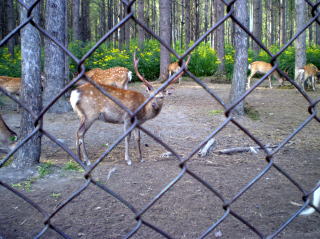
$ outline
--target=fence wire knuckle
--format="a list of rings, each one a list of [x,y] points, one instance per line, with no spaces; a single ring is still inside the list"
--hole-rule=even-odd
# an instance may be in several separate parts
[[[259,238],[274,238],[286,228],[294,219],[298,217],[300,212],[309,206],[314,208],[316,212],[320,213],[319,209],[312,204],[311,196],[320,186],[315,186],[312,190],[306,191],[295,178],[295,175],[290,174],[275,162],[273,158],[283,147],[313,120],[320,123],[317,108],[320,98],[314,100],[303,90],[301,86],[280,69],[277,60],[280,55],[302,34],[314,23],[319,24],[320,13],[319,9],[320,1],[315,3],[305,0],[313,17],[277,52],[273,54],[264,43],[250,32],[249,28],[239,21],[235,15],[235,4],[237,0],[228,1],[220,0],[226,10],[226,14],[196,40],[185,52],[180,55],[145,23],[137,17],[133,7],[137,0],[128,1],[124,0],[119,1],[120,6],[125,8],[126,15],[99,39],[94,46],[78,59],[64,44],[60,42],[38,23],[34,19],[32,12],[43,0],[36,0],[29,6],[22,1],[17,0],[21,7],[25,9],[27,16],[23,22],[5,36],[0,42],[0,47],[2,47],[25,27],[32,24],[40,34],[60,48],[63,52],[75,62],[77,66],[78,75],[65,85],[64,89],[59,92],[47,105],[43,107],[39,114],[35,114],[30,107],[5,90],[0,88],[0,92],[11,98],[33,117],[35,124],[34,130],[21,140],[17,146],[0,161],[0,167],[3,167],[10,157],[39,132],[48,139],[54,143],[65,152],[78,164],[85,170],[83,176],[84,182],[54,208],[49,211],[43,208],[29,197],[12,186],[0,180],[0,186],[9,191],[30,205],[42,215],[43,227],[34,238],[43,238],[48,230],[54,231],[63,238],[71,238],[67,233],[52,222],[53,218],[65,207],[77,198],[92,185],[115,199],[131,211],[136,222],[123,238],[130,238],[144,226],[166,238],[175,238],[151,221],[147,221],[143,216],[178,182],[187,175],[191,177],[206,188],[212,195],[220,200],[223,215],[209,225],[204,231],[200,232],[199,238],[205,238],[230,216],[243,224]],[[132,21],[136,26],[140,26],[147,33],[155,39],[182,63],[181,69],[170,77],[133,112],[120,101],[97,83],[85,75],[86,69],[85,63],[92,54],[107,40],[116,32],[124,26],[128,21]],[[42,122],[45,115],[54,103],[74,87],[82,78],[88,82],[104,95],[110,99],[133,119],[132,125],[116,139],[110,147],[102,153],[98,159],[88,166],[83,163],[79,155],[75,154],[69,147],[43,128]],[[232,105],[227,105],[215,90],[211,88],[191,72],[186,65],[186,59],[201,42],[229,19],[241,29],[256,44],[269,56],[272,68],[238,99]],[[224,108],[225,120],[214,128],[210,130],[210,134],[198,144],[194,148],[186,157],[181,157],[172,146],[140,124],[137,115],[156,95],[168,87],[182,71],[186,74],[216,101]],[[93,172],[110,153],[135,129],[140,130],[171,153],[179,161],[177,165],[179,171],[162,190],[140,209],[137,208],[125,198],[98,181],[92,176]],[[310,115],[277,146],[271,150],[238,120],[232,116],[232,111],[275,71],[279,72],[307,101],[306,109]],[[214,185],[205,180],[200,174],[188,168],[188,163],[209,140],[218,134],[230,124],[236,127],[261,148],[265,156],[265,164],[254,177],[237,191],[233,193],[231,199],[227,200],[218,189],[218,183]],[[261,231],[242,215],[235,211],[232,206],[272,169],[276,171],[287,179],[291,185],[301,192],[304,204],[298,209],[276,229],[268,235],[264,235]]]

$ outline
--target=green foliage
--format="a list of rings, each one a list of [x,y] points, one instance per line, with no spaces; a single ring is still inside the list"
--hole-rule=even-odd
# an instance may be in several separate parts
[[[52,171],[53,164],[49,162],[44,162],[46,163],[42,163],[38,166],[37,167],[40,179],[41,178],[42,178],[47,175],[53,172]]]
[[[126,67],[134,73],[132,57],[134,51],[138,48],[138,41],[133,39],[130,43],[130,48],[121,50],[111,47],[106,44],[102,44],[85,62],[86,69],[99,68],[106,69],[111,67],[120,66]],[[216,53],[211,47],[209,43],[203,42],[193,50],[191,54],[191,60],[189,64],[189,68],[192,73],[198,77],[205,76],[212,76],[217,70],[219,62]],[[140,59],[139,64],[139,71],[149,80],[155,80],[159,78],[160,62],[160,43],[156,40],[146,40],[142,49],[138,49],[137,56]],[[7,48],[2,47],[0,50],[0,75],[19,77],[21,76],[21,49],[18,47],[15,48],[15,53],[13,57],[9,53]],[[288,72],[290,77],[293,77],[294,72],[295,54],[295,48],[291,46],[279,56],[278,61],[281,69]],[[84,43],[80,41],[74,41],[69,44],[69,49],[77,58],[81,59],[95,44],[95,42],[90,42]],[[233,70],[235,50],[231,45],[225,45],[225,61],[226,77],[231,80]],[[320,68],[320,48],[316,46],[309,46],[306,51],[307,59],[307,63],[311,63]],[[257,60],[261,61],[270,62],[270,58],[268,54],[262,50],[257,57],[250,48],[248,54],[248,62],[250,63]],[[70,67],[71,73],[77,72],[76,65],[74,61],[70,58]],[[274,45],[268,49],[274,54],[280,50],[279,46]],[[175,50],[180,54],[184,53],[184,49],[180,49],[180,45],[177,41]],[[178,60],[171,54],[171,63]],[[138,78],[134,75],[134,81]]]
[[[65,164],[63,168],[64,170],[69,171],[74,171],[83,172],[84,170],[75,162],[71,160],[66,163]]]
[[[210,112],[209,110],[209,115],[216,116],[217,115],[221,115],[225,112],[222,110],[211,110]]]
[[[1,49],[0,47],[0,75],[5,76],[16,77],[20,77],[21,73],[21,49],[17,47],[16,47],[14,51],[14,54],[13,58],[9,52],[8,53],[8,48],[6,48],[2,47]]]
[[[210,46],[209,43],[205,43],[203,42],[192,52],[191,57],[191,59],[188,67],[191,72],[195,75],[199,77],[204,76],[209,76],[213,75],[216,71],[219,63],[216,53]]]

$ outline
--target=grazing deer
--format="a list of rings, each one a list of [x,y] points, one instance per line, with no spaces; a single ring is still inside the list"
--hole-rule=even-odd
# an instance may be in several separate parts
[[[175,62],[168,65],[168,72],[170,78],[172,76],[170,75],[177,73],[180,69],[180,67],[179,62]],[[181,76],[179,79],[179,85],[181,82]]]
[[[101,85],[111,85],[120,88],[127,89],[128,83],[132,78],[132,72],[127,69],[128,68],[122,67],[113,67],[108,69],[104,70],[100,68],[96,68],[92,69],[85,73],[87,77],[92,79],[94,81]],[[81,80],[76,84],[79,85],[86,83],[86,81],[84,80]]]
[[[3,119],[1,115],[0,116],[0,143],[1,143],[0,147],[0,151],[6,153],[13,149],[14,148],[16,144],[16,140],[17,134],[9,128]]]
[[[20,90],[21,84],[21,78],[12,77],[4,76],[0,76],[0,87],[4,89],[10,93],[14,94],[18,94]]]
[[[251,72],[250,76],[248,78],[247,88],[249,89],[250,87],[250,83],[251,79],[256,73],[265,74],[272,69],[272,65],[269,63],[268,63],[261,61],[255,61],[255,62],[250,63],[248,68]],[[284,78],[280,76],[278,72],[275,70],[272,74],[268,76],[269,83],[269,87],[272,88],[271,80],[271,76],[275,77],[279,82],[282,87],[284,80]]]
[[[79,157],[81,157],[88,166],[90,164],[84,144],[84,136],[87,131],[94,122],[99,119],[107,123],[122,124],[124,125],[124,131],[127,131],[132,124],[130,115],[113,101],[107,97],[99,90],[91,84],[88,83],[80,86],[71,92],[70,101],[73,109],[78,115],[80,119],[80,125],[76,137],[76,143]],[[136,111],[147,99],[142,93],[136,91],[123,89],[108,85],[101,85],[110,95],[116,98],[132,112]],[[166,92],[162,90],[137,113],[136,117],[140,124],[155,117],[160,113]],[[137,75],[147,88],[149,95],[154,95],[154,87],[138,72],[138,61],[136,58],[136,54],[134,52],[134,68]],[[125,139],[125,159],[128,165],[132,165],[129,154],[129,147],[130,133]],[[136,138],[140,162],[142,159],[140,144],[140,135],[138,130],[138,134]],[[177,80],[183,73],[182,71],[173,81]],[[190,59],[190,58],[187,59],[186,66]]]
[[[308,80],[310,80],[310,83],[313,90],[314,92],[316,89],[316,78],[320,79],[319,78],[320,76],[320,72],[316,66],[312,64],[307,64],[302,68],[298,70],[296,81],[298,82],[304,91],[305,91],[305,87],[304,86],[306,82],[308,85]]]

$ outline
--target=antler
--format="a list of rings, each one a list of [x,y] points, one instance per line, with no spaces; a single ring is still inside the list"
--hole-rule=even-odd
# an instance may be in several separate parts
[[[171,84],[178,80],[184,73],[184,71],[183,71],[175,77],[171,82],[170,84]],[[188,65],[191,57],[190,56],[190,55],[189,55],[185,64],[186,68]]]
[[[149,90],[153,90],[154,89],[152,85],[139,73],[138,69],[138,65],[139,59],[136,59],[136,52],[135,50],[133,55],[134,59],[134,66],[135,72],[139,79],[146,85]]]

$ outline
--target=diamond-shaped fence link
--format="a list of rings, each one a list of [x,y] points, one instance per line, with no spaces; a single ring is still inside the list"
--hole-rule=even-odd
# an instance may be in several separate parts
[[[307,193],[295,179],[277,164],[273,161],[273,156],[282,148],[312,120],[320,121],[316,107],[319,102],[320,98],[312,99],[301,88],[298,84],[278,68],[277,59],[312,23],[320,24],[320,13],[317,9],[320,2],[314,3],[308,0],[304,0],[311,9],[312,17],[302,29],[279,50],[276,54],[272,54],[268,48],[258,39],[234,16],[234,5],[236,1],[228,1],[222,0],[227,10],[226,14],[181,55],[176,52],[146,25],[137,18],[132,6],[136,1],[121,1],[126,6],[127,12],[124,18],[101,38],[80,60],[37,23],[33,20],[32,11],[42,0],[37,0],[30,7],[18,0],[22,7],[28,10],[27,18],[0,42],[0,48],[25,26],[31,23],[44,36],[52,41],[62,49],[71,58],[77,63],[79,75],[67,84],[63,90],[48,105],[44,107],[39,115],[34,115],[28,107],[1,88],[1,92],[8,96],[33,116],[36,128],[26,138],[22,139],[17,147],[1,161],[0,167],[25,143],[39,131],[64,150],[86,170],[83,176],[85,182],[64,201],[51,211],[43,209],[35,202],[25,195],[6,183],[0,180],[0,185],[16,195],[36,209],[43,216],[43,229],[37,234],[36,238],[42,237],[47,230],[53,230],[65,239],[71,237],[50,221],[67,205],[76,198],[91,185],[95,185],[104,192],[112,196],[135,214],[136,223],[124,237],[130,239],[143,225],[166,238],[174,238],[165,231],[143,217],[146,212],[159,200],[181,179],[186,175],[191,176],[205,187],[221,201],[224,214],[201,234],[198,238],[205,238],[227,218],[231,217],[239,221],[260,238],[273,238],[286,228],[299,214],[303,210],[308,206],[312,206],[310,197],[317,187]],[[243,29],[271,58],[272,70],[258,81],[235,102],[231,105],[226,105],[216,92],[211,89],[202,81],[189,71],[185,62],[178,73],[170,78],[134,112],[132,112],[95,82],[88,78],[87,80],[96,87],[107,97],[113,100],[131,116],[134,122],[130,128],[125,132],[90,166],[86,166],[68,147],[42,128],[41,121],[50,107],[78,81],[85,76],[85,67],[84,63],[95,51],[102,44],[129,20],[140,26],[149,34],[156,39],[182,62],[207,36],[213,32],[222,24],[229,19]],[[143,126],[135,119],[139,111],[160,92],[168,86],[177,74],[181,73],[183,71],[198,84],[224,108],[225,120],[184,159],[176,153],[173,148]],[[137,128],[142,131],[173,154],[179,161],[180,173],[140,210],[136,209],[131,203],[109,188],[92,177],[92,172],[111,151],[132,131]],[[282,76],[296,88],[309,104],[308,109],[310,116],[272,151],[270,150],[235,118],[231,114],[232,110],[269,76],[274,70],[278,70]],[[265,154],[266,165],[256,176],[237,192],[234,192],[234,197],[228,200],[212,185],[205,180],[198,174],[188,168],[188,162],[208,141],[230,124],[233,124],[264,150]],[[231,207],[236,201],[264,176],[264,175],[272,169],[276,170],[290,181],[304,196],[305,204],[281,225],[268,235],[265,235]],[[320,210],[315,207],[316,212]]]

